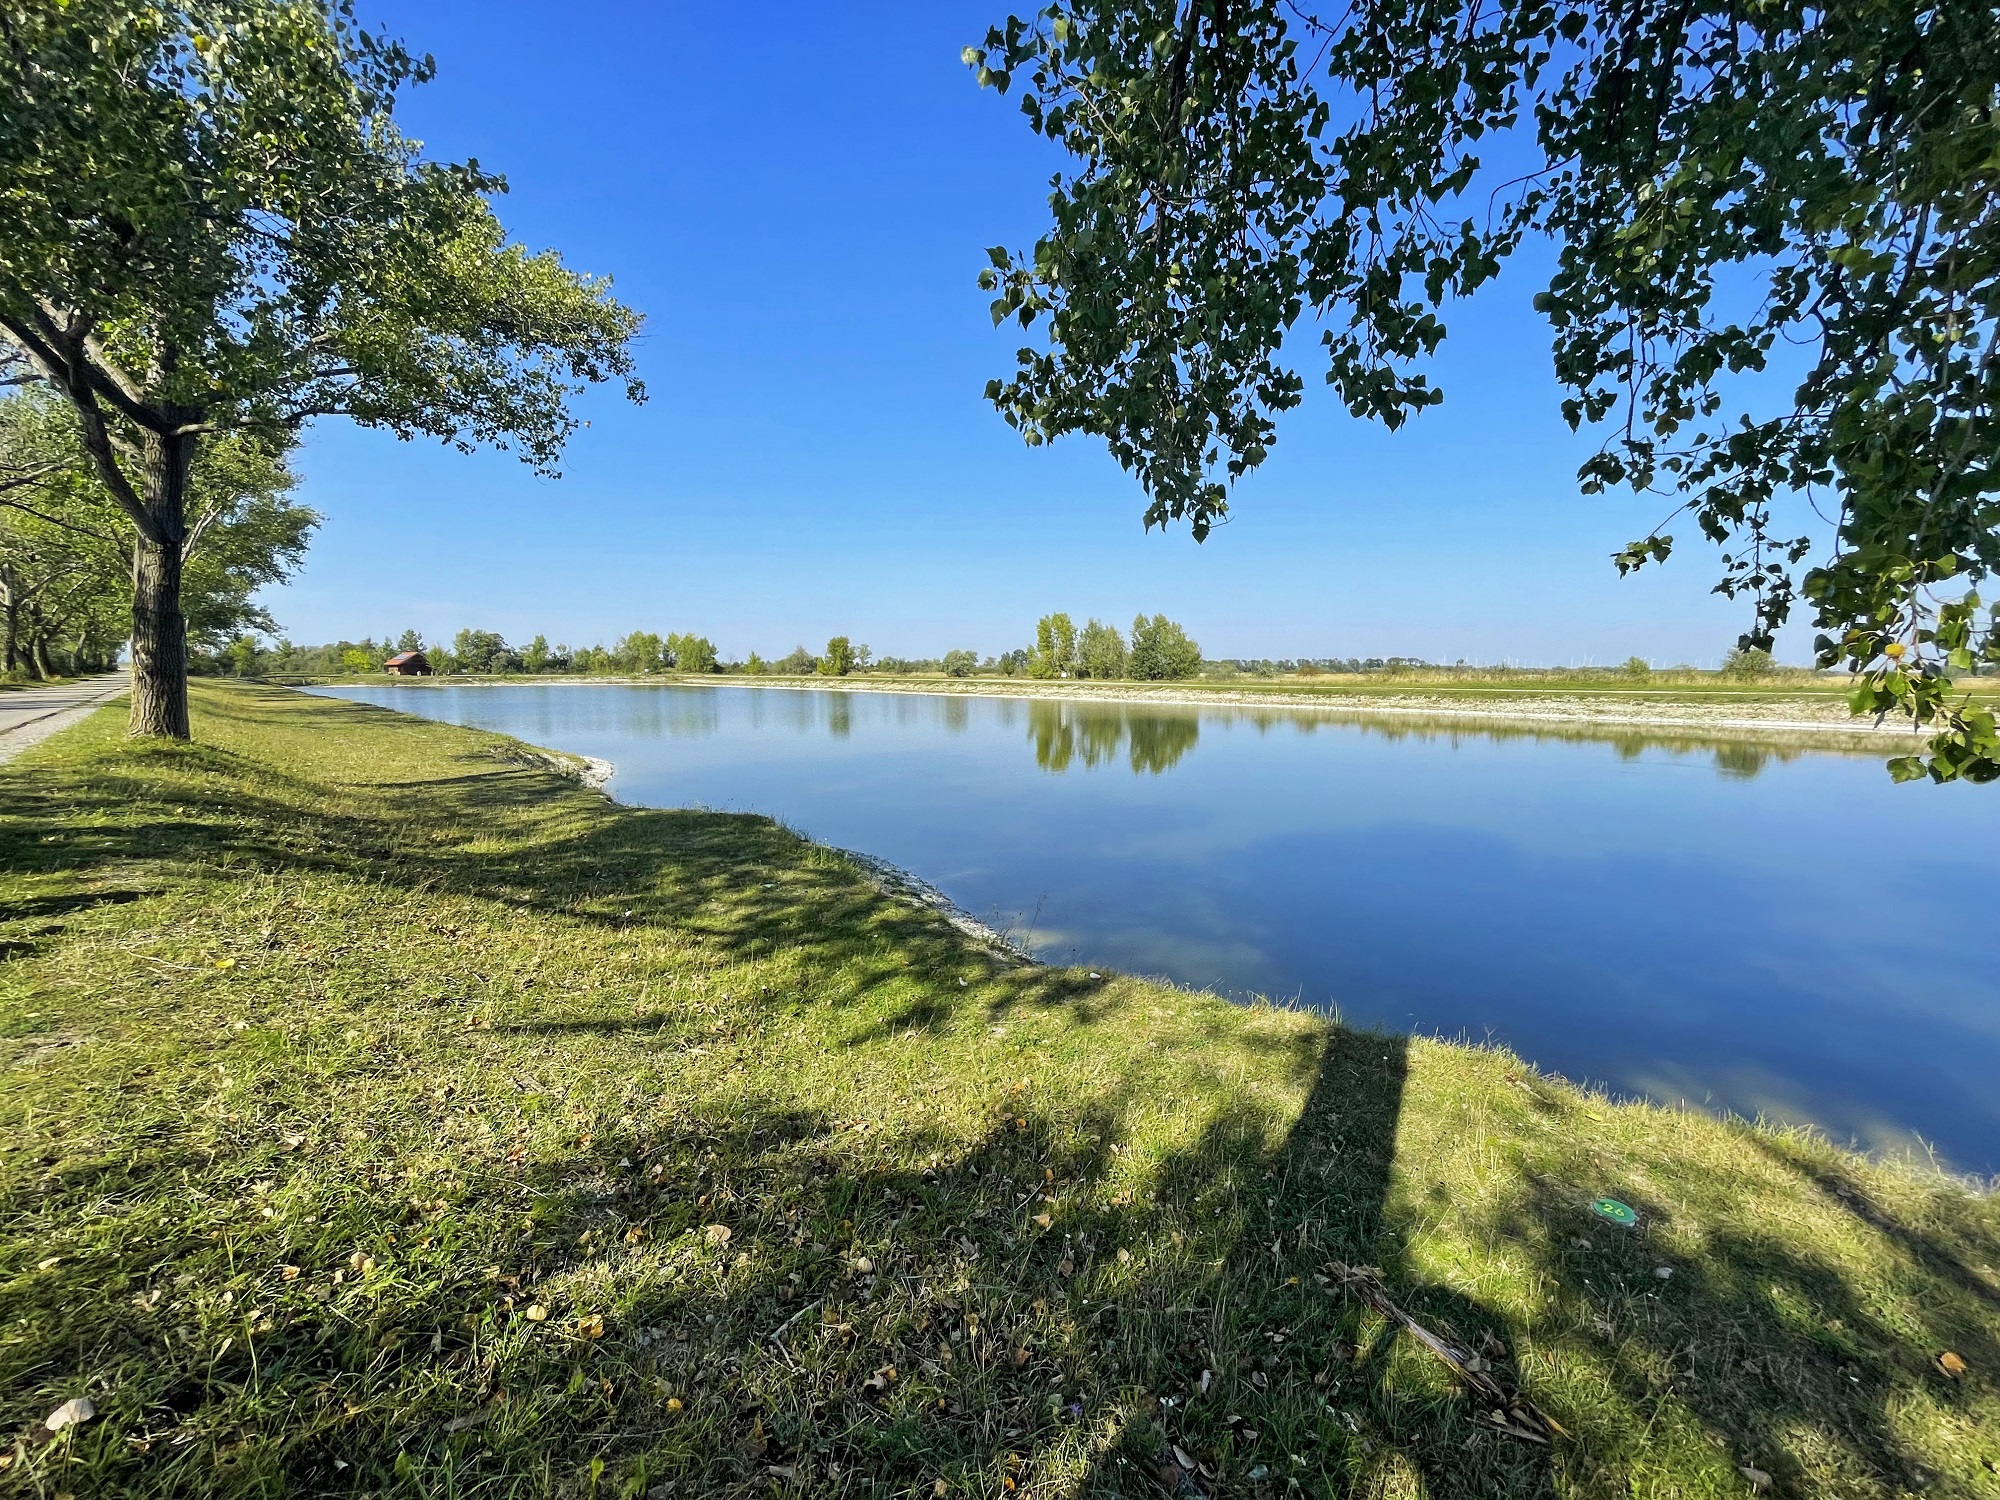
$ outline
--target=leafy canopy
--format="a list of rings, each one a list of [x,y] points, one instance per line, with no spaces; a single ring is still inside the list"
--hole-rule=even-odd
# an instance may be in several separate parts
[[[1993,189],[2000,169],[2000,22],[1971,0],[1684,0],[1363,0],[1323,17],[1287,0],[1053,0],[1027,20],[1012,16],[966,55],[985,85],[1022,84],[1028,122],[1078,162],[1053,182],[1050,230],[1025,254],[991,251],[992,315],[1046,330],[987,394],[1032,444],[1072,431],[1100,436],[1148,492],[1147,525],[1185,521],[1199,539],[1226,513],[1229,483],[1260,464],[1304,382],[1280,351],[1301,320],[1321,327],[1325,377],[1352,412],[1395,426],[1442,398],[1423,368],[1446,334],[1441,309],[1484,284],[1530,238],[1554,242],[1557,269],[1537,304],[1550,320],[1566,419],[1610,434],[1580,473],[1585,487],[1661,492],[1725,553],[1719,591],[1754,604],[1743,648],[1763,650],[1802,598],[1818,623],[1817,661],[1860,673],[1857,711],[1903,711],[1939,729],[1929,764],[1899,762],[1898,775],[2000,777],[2000,742],[1989,713],[1947,699],[1948,673],[2000,660],[2000,638],[1973,590],[2000,561],[1994,418],[2000,253]],[[1836,546],[1800,576],[1812,544],[1779,528],[1772,504],[1800,492],[1835,514]],[[1775,412],[1755,413],[1740,398],[1784,344],[1803,348],[1806,368]],[[1619,554],[1621,570],[1666,558],[1674,544],[1664,525]]]
[[[1192,678],[1200,672],[1202,659],[1199,645],[1188,637],[1183,627],[1159,613],[1149,619],[1143,615],[1136,616],[1131,629],[1129,649],[1126,656],[1126,671],[1130,677],[1140,680],[1168,680]]]
[[[1028,664],[1028,675],[1038,679],[1058,679],[1073,676],[1076,668],[1076,630],[1068,613],[1058,612],[1041,617],[1037,623],[1035,645]]]
[[[159,526],[127,472],[145,439],[241,428],[290,431],[313,417],[339,414],[398,433],[509,447],[549,471],[574,425],[567,398],[585,383],[621,378],[638,398],[628,347],[640,320],[610,297],[607,284],[507,242],[487,200],[506,184],[477,164],[428,162],[392,122],[396,90],[431,76],[432,63],[356,26],[350,0],[66,0],[61,5],[4,0],[0,74],[0,327],[102,432],[108,484],[143,534]]]

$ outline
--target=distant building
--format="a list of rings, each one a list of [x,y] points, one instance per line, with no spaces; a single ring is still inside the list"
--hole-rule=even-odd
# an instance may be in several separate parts
[[[402,676],[432,676],[432,668],[422,651],[409,651],[390,656],[384,663],[385,670],[389,675]]]

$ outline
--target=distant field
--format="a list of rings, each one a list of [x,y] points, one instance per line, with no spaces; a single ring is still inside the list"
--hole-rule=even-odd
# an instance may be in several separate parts
[[[1353,674],[1290,674],[1268,677],[1247,673],[1172,681],[1074,680],[1053,681],[988,673],[967,676],[860,672],[844,677],[774,674],[709,673],[686,680],[810,686],[860,687],[919,684],[954,691],[1058,692],[1079,687],[1222,694],[1251,693],[1329,697],[1435,694],[1503,696],[1593,695],[1642,699],[1677,698],[1765,700],[1816,698],[1844,701],[1853,684],[1846,678],[1800,671],[1753,678],[1729,677],[1717,672],[1657,672],[1640,679],[1615,671],[1601,672],[1478,669],[1461,672],[1441,669]],[[514,682],[657,682],[679,674],[635,676],[507,673],[465,674],[396,680],[414,685]],[[380,673],[361,674],[269,674],[259,680],[298,685],[383,680]],[[1956,686],[1979,697],[2000,700],[2000,678],[1965,679]]]

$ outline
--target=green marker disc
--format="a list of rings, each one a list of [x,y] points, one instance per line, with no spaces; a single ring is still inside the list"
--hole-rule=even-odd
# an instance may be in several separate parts
[[[1599,1197],[1590,1204],[1590,1209],[1595,1215],[1621,1227],[1631,1228],[1636,1226],[1638,1219],[1636,1211],[1622,1201],[1607,1197]]]

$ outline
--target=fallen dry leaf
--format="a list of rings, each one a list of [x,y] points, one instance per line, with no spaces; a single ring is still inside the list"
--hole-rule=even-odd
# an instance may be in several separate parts
[[[863,1389],[878,1393],[886,1390],[897,1379],[897,1372],[894,1366],[884,1366],[879,1368],[867,1379],[863,1383]]]
[[[88,1397],[76,1397],[66,1401],[53,1410],[44,1420],[43,1425],[51,1434],[58,1433],[68,1427],[86,1422],[94,1418],[96,1414],[95,1406]]]
[[[1052,1216],[1046,1212],[1034,1216],[1033,1221],[1037,1226],[1045,1230],[1052,1226]]]
[[[282,1281],[288,1282],[296,1280],[302,1275],[302,1268],[295,1265],[283,1265],[279,1268]]]
[[[705,1227],[704,1233],[711,1243],[719,1246],[729,1241],[732,1235],[732,1231],[728,1226],[720,1224],[711,1224]]]
[[[536,1303],[529,1306],[526,1310],[525,1315],[529,1321],[540,1323],[546,1321],[549,1316],[549,1310],[542,1304]]]
[[[1940,1354],[1937,1361],[1941,1369],[1948,1375],[1954,1378],[1962,1377],[1967,1371],[1968,1367],[1966,1361],[1956,1353],[1948,1350]]]
[[[585,1339],[592,1340],[602,1338],[605,1330],[601,1315],[594,1314],[579,1318],[577,1326],[578,1334]]]
[[[683,1404],[679,1398],[675,1397],[670,1397],[666,1403],[666,1410],[670,1413],[677,1413],[683,1409]]]

